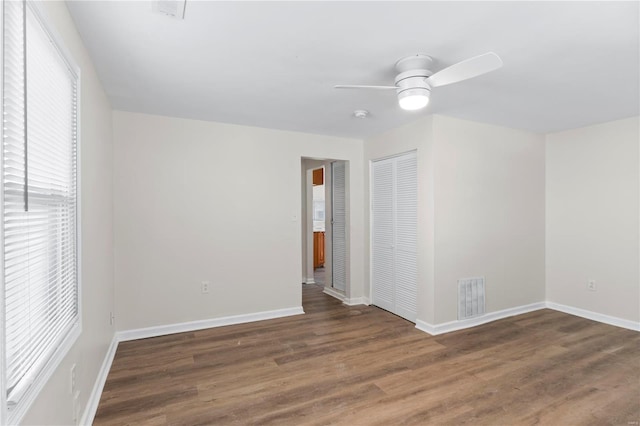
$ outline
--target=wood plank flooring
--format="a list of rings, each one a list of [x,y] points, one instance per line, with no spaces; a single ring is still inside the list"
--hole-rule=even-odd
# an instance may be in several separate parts
[[[94,425],[362,425],[521,425],[638,425],[640,420],[640,334],[550,310],[542,310],[461,331],[433,337],[415,329],[413,324],[375,307],[347,307],[323,293],[319,285],[305,285],[302,290],[305,315],[120,343],[94,421]]]

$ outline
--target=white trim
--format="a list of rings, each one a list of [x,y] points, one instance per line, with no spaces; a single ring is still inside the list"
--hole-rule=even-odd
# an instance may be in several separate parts
[[[19,402],[12,410],[8,410],[6,415],[8,424],[19,424],[34,402],[53,374],[57,371],[59,366],[76,342],[81,333],[80,323],[76,322],[72,327],[57,349],[55,350],[41,370],[35,377],[32,382],[21,397]]]
[[[547,308],[595,321],[618,327],[629,329],[635,331],[640,331],[640,323],[590,311],[578,308],[547,301],[546,306]]]
[[[345,298],[343,302],[345,305],[350,306],[365,305],[369,305],[368,300],[368,298],[364,297],[360,297],[356,298]]]
[[[4,298],[5,292],[4,273],[0,274],[0,296],[3,306],[0,310],[0,405],[0,425],[8,424],[7,418],[7,414],[5,375],[6,370],[5,363],[6,358],[5,345],[5,319]],[[5,1],[0,6],[0,10],[3,14],[0,18],[0,41],[3,50],[4,49],[4,19]],[[0,75],[0,95],[4,101],[4,82],[3,80],[4,72],[4,50],[1,56],[3,71]],[[0,190],[0,218],[4,215],[3,209],[4,203],[4,191]],[[4,226],[0,226],[0,241],[4,243]],[[4,117],[4,102],[0,102],[0,117]],[[4,272],[4,255],[0,254],[0,266]],[[4,124],[0,130],[0,141],[4,141]],[[0,165],[4,164],[3,148],[0,152]]]
[[[74,57],[66,46],[63,39],[55,28],[51,21],[44,5],[47,2],[44,0],[28,0],[27,4],[37,18],[43,25],[43,29],[65,62],[70,72],[80,81],[80,69]]]
[[[530,312],[546,308],[547,304],[544,302],[539,302],[531,304],[487,313],[479,317],[475,317],[471,319],[453,321],[445,323],[433,325],[420,320],[416,320],[416,328],[431,335],[437,335],[473,327],[505,318]]]
[[[323,293],[335,298],[339,300],[344,304],[348,306],[366,305],[370,305],[370,301],[367,297],[349,298],[342,292],[331,287],[324,287]]]
[[[419,319],[416,319],[416,326],[415,326],[417,329],[426,333],[433,336],[437,335],[435,326]]]
[[[569,306],[547,301],[545,301],[488,313],[482,316],[465,320],[453,321],[445,323],[433,325],[421,320],[416,320],[416,328],[430,335],[438,335],[464,329],[473,327],[501,319],[530,312],[537,310],[546,308],[614,326],[636,331],[640,331],[640,323],[607,315]]]
[[[302,307],[284,309],[232,316],[153,327],[116,332],[106,353],[81,419],[79,425],[89,425],[93,422],[105,384],[115,356],[119,342],[166,335],[176,333],[194,331],[209,328],[273,319],[295,315],[304,314]]]
[[[82,425],[92,425],[106,381],[114,359],[119,341],[117,339],[115,333],[113,337],[95,381],[92,391],[86,404],[85,409],[79,424]]]
[[[107,377],[111,367],[119,342],[159,336],[176,333],[277,318],[295,315],[305,314],[301,307],[284,309],[205,320],[116,332],[105,356],[81,420],[80,425],[88,425],[93,422]],[[633,330],[640,331],[640,324],[630,321],[551,302],[540,302],[489,313],[476,318],[433,325],[421,320],[416,320],[416,328],[430,335],[437,335],[473,327],[505,318],[546,308],[604,323]],[[364,304],[369,306],[370,300],[366,297],[347,299],[344,295],[331,288],[325,287],[324,293],[340,300],[346,305],[351,306]]]
[[[278,318],[302,314],[304,314],[303,307],[299,307],[287,308],[283,309],[246,314],[201,320],[137,329],[120,331],[116,333],[116,337],[119,342],[162,336],[177,333],[193,331],[224,326]]]
[[[345,302],[346,298],[345,294],[331,287],[324,287],[323,293],[335,298],[343,302]]]
[[[304,183],[303,181],[305,198],[303,201],[304,207],[301,216],[304,215],[304,220],[301,222],[305,225],[303,230],[304,236],[305,246],[304,271],[306,278],[304,282],[307,284],[315,284],[314,275],[314,245],[313,222],[313,169],[308,167],[302,159],[302,166],[305,172]]]

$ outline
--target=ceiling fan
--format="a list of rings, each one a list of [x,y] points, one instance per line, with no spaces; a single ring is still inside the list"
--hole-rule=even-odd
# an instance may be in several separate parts
[[[396,62],[395,67],[399,74],[395,77],[395,86],[347,85],[337,85],[333,88],[342,89],[367,89],[396,90],[400,107],[406,110],[415,110],[423,108],[428,104],[430,93],[433,88],[463,81],[489,72],[501,67],[503,63],[499,56],[491,51],[484,54],[467,59],[434,73],[430,70],[434,59],[427,55],[419,54],[403,58]]]

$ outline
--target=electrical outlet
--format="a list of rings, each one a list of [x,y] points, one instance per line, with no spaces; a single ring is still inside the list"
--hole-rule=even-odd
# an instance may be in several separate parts
[[[114,312],[110,312],[110,325],[112,325],[113,326],[115,321],[115,317],[113,313]]]
[[[589,280],[587,284],[587,289],[590,291],[594,291],[594,293],[597,289],[595,280]]]
[[[208,281],[202,281],[201,284],[201,292],[204,294],[208,294],[210,291],[210,282]]]
[[[73,395],[76,389],[76,364],[73,364],[70,370],[70,393]]]

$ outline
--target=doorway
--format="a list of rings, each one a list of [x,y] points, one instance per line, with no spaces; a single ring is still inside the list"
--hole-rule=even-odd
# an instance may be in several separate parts
[[[325,259],[325,245],[326,207],[325,174],[325,167],[324,166],[312,170],[312,210],[313,232],[313,274],[315,283],[322,285],[326,284]]]
[[[302,158],[302,239],[302,283],[322,285],[325,293],[344,301],[349,290],[348,281],[349,272],[348,259],[348,162],[340,160],[326,159],[308,159]]]

